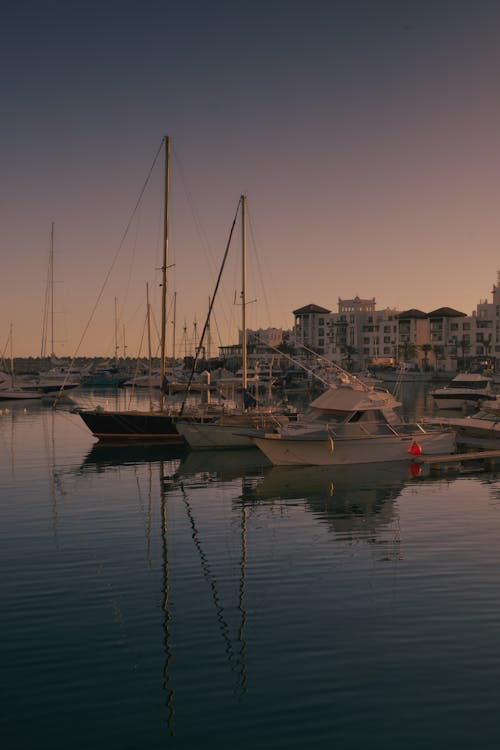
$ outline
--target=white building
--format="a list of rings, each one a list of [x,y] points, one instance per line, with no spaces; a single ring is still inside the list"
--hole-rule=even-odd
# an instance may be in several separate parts
[[[427,313],[414,308],[401,312],[394,308],[376,309],[376,298],[366,299],[338,299],[338,313],[311,303],[294,311],[295,322],[293,337],[299,349],[302,345],[341,365],[361,369],[371,365],[394,365],[404,361],[420,369],[428,368],[451,371],[466,368],[483,359],[483,365],[489,357],[497,361],[500,370],[500,272],[492,292],[492,303],[482,299],[471,316],[449,307],[442,307]]]

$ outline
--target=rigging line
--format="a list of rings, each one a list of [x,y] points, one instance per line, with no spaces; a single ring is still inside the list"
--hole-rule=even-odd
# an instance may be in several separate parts
[[[146,332],[147,322],[147,316],[145,316],[143,324],[138,355],[136,358],[135,368],[132,380],[132,387],[130,391],[129,399],[127,408],[131,409],[132,399],[135,394],[136,380],[137,380],[140,364],[140,360],[142,357],[142,349],[144,342]]]
[[[212,318],[213,321],[215,325],[215,327],[217,334],[219,343],[219,347],[222,346],[222,338],[217,318],[216,319],[215,313]]]
[[[205,250],[213,268],[216,268],[216,263],[208,237],[208,236],[202,224],[193,196],[189,187],[183,167],[175,149],[173,155],[175,160],[176,166],[185,195],[193,217],[195,227],[199,236],[201,243]]]
[[[78,354],[80,348],[87,333],[112,272],[130,230],[131,225],[140,205],[159,156],[162,151],[164,143],[164,139],[162,139],[146,178],[141,189],[137,200],[132,212],[112,261],[96,299],[88,321],[84,329],[75,352],[71,360],[72,366]],[[67,375],[65,381],[54,401],[54,407],[60,399],[68,376]]]
[[[338,373],[347,376],[349,380],[353,381],[362,386],[364,390],[369,391],[371,390],[370,386],[365,383],[354,375],[346,370],[336,363],[319,354],[313,350],[302,344],[297,345],[320,360],[326,363],[331,367]]]
[[[205,322],[203,330],[196,352],[189,379],[180,410],[179,416],[182,416],[186,402],[187,397],[190,391],[191,386],[196,366],[203,344],[204,338],[208,325],[218,290],[230,247],[235,226],[242,201],[241,197],[240,197],[230,231],[223,259],[219,272],[214,292],[211,298],[209,309]]]
[[[254,224],[250,215],[248,221],[252,243],[260,285],[265,306],[268,320],[272,319],[270,311],[270,307],[264,283],[263,271],[258,250],[254,228]]]
[[[215,275],[215,270],[217,266],[209,239],[202,223],[191,191],[189,187],[185,172],[176,150],[173,148],[173,156],[176,166],[189,208],[190,208],[196,230],[209,262],[209,268],[212,279]],[[219,304],[221,308],[221,313],[229,328],[232,322],[231,313],[227,311],[227,306],[224,301],[219,300]]]
[[[271,345],[256,334],[254,334],[255,339],[262,344],[267,348],[277,353],[282,357],[295,364],[313,377],[321,382],[325,385],[329,387],[330,383],[305,365],[301,361],[296,359],[275,347]]]
[[[125,286],[124,298],[121,306],[123,311],[127,304],[133,273],[133,267],[137,249],[141,219],[140,215],[136,224],[136,229],[133,243],[132,252],[132,257],[129,268],[126,287]],[[139,208],[137,205],[137,213],[139,213]],[[125,234],[124,236],[122,242],[125,240]]]

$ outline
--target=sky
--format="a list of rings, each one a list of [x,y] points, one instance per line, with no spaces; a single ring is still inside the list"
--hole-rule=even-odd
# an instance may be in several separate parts
[[[150,297],[154,343],[159,320],[163,198],[161,142],[169,134],[172,146],[170,204],[167,351],[183,356],[201,333],[240,195],[247,196],[247,326],[292,328],[294,310],[311,302],[336,312],[339,298],[376,298],[377,308],[432,310],[447,305],[470,315],[481,300],[490,300],[500,263],[500,3],[496,0],[258,0],[246,3],[190,0],[10,1],[3,4],[0,31],[0,253],[1,259],[0,352],[6,352],[11,329],[15,356],[41,355],[52,222],[54,226],[54,352],[59,356],[111,356],[115,350],[133,357],[146,352],[146,297]],[[241,313],[241,242],[236,230],[210,326],[210,346],[236,342]]]

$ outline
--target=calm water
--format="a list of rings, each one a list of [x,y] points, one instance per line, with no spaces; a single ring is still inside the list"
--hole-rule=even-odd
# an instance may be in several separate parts
[[[0,417],[0,549],[3,748],[29,748],[275,748],[498,748],[500,740],[500,479],[491,473],[435,479],[411,478],[406,467],[284,470],[267,466],[258,452],[182,455],[166,448],[104,448],[96,445],[77,416],[39,406],[3,405]],[[418,394],[410,400],[420,412],[426,396]]]

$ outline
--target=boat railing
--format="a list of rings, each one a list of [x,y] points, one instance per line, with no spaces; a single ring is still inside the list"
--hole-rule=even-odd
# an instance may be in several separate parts
[[[374,438],[386,435],[391,435],[405,437],[413,435],[416,433],[425,434],[429,431],[417,422],[404,422],[396,424],[392,424],[380,422],[367,422],[359,423],[346,423],[339,425],[325,424],[325,429],[329,436],[340,438],[372,437]]]
[[[397,431],[393,426],[383,422],[357,422],[355,423],[345,423],[338,425],[334,425],[330,424],[326,425],[326,431],[331,437],[344,438],[378,437],[386,435],[398,435]]]

